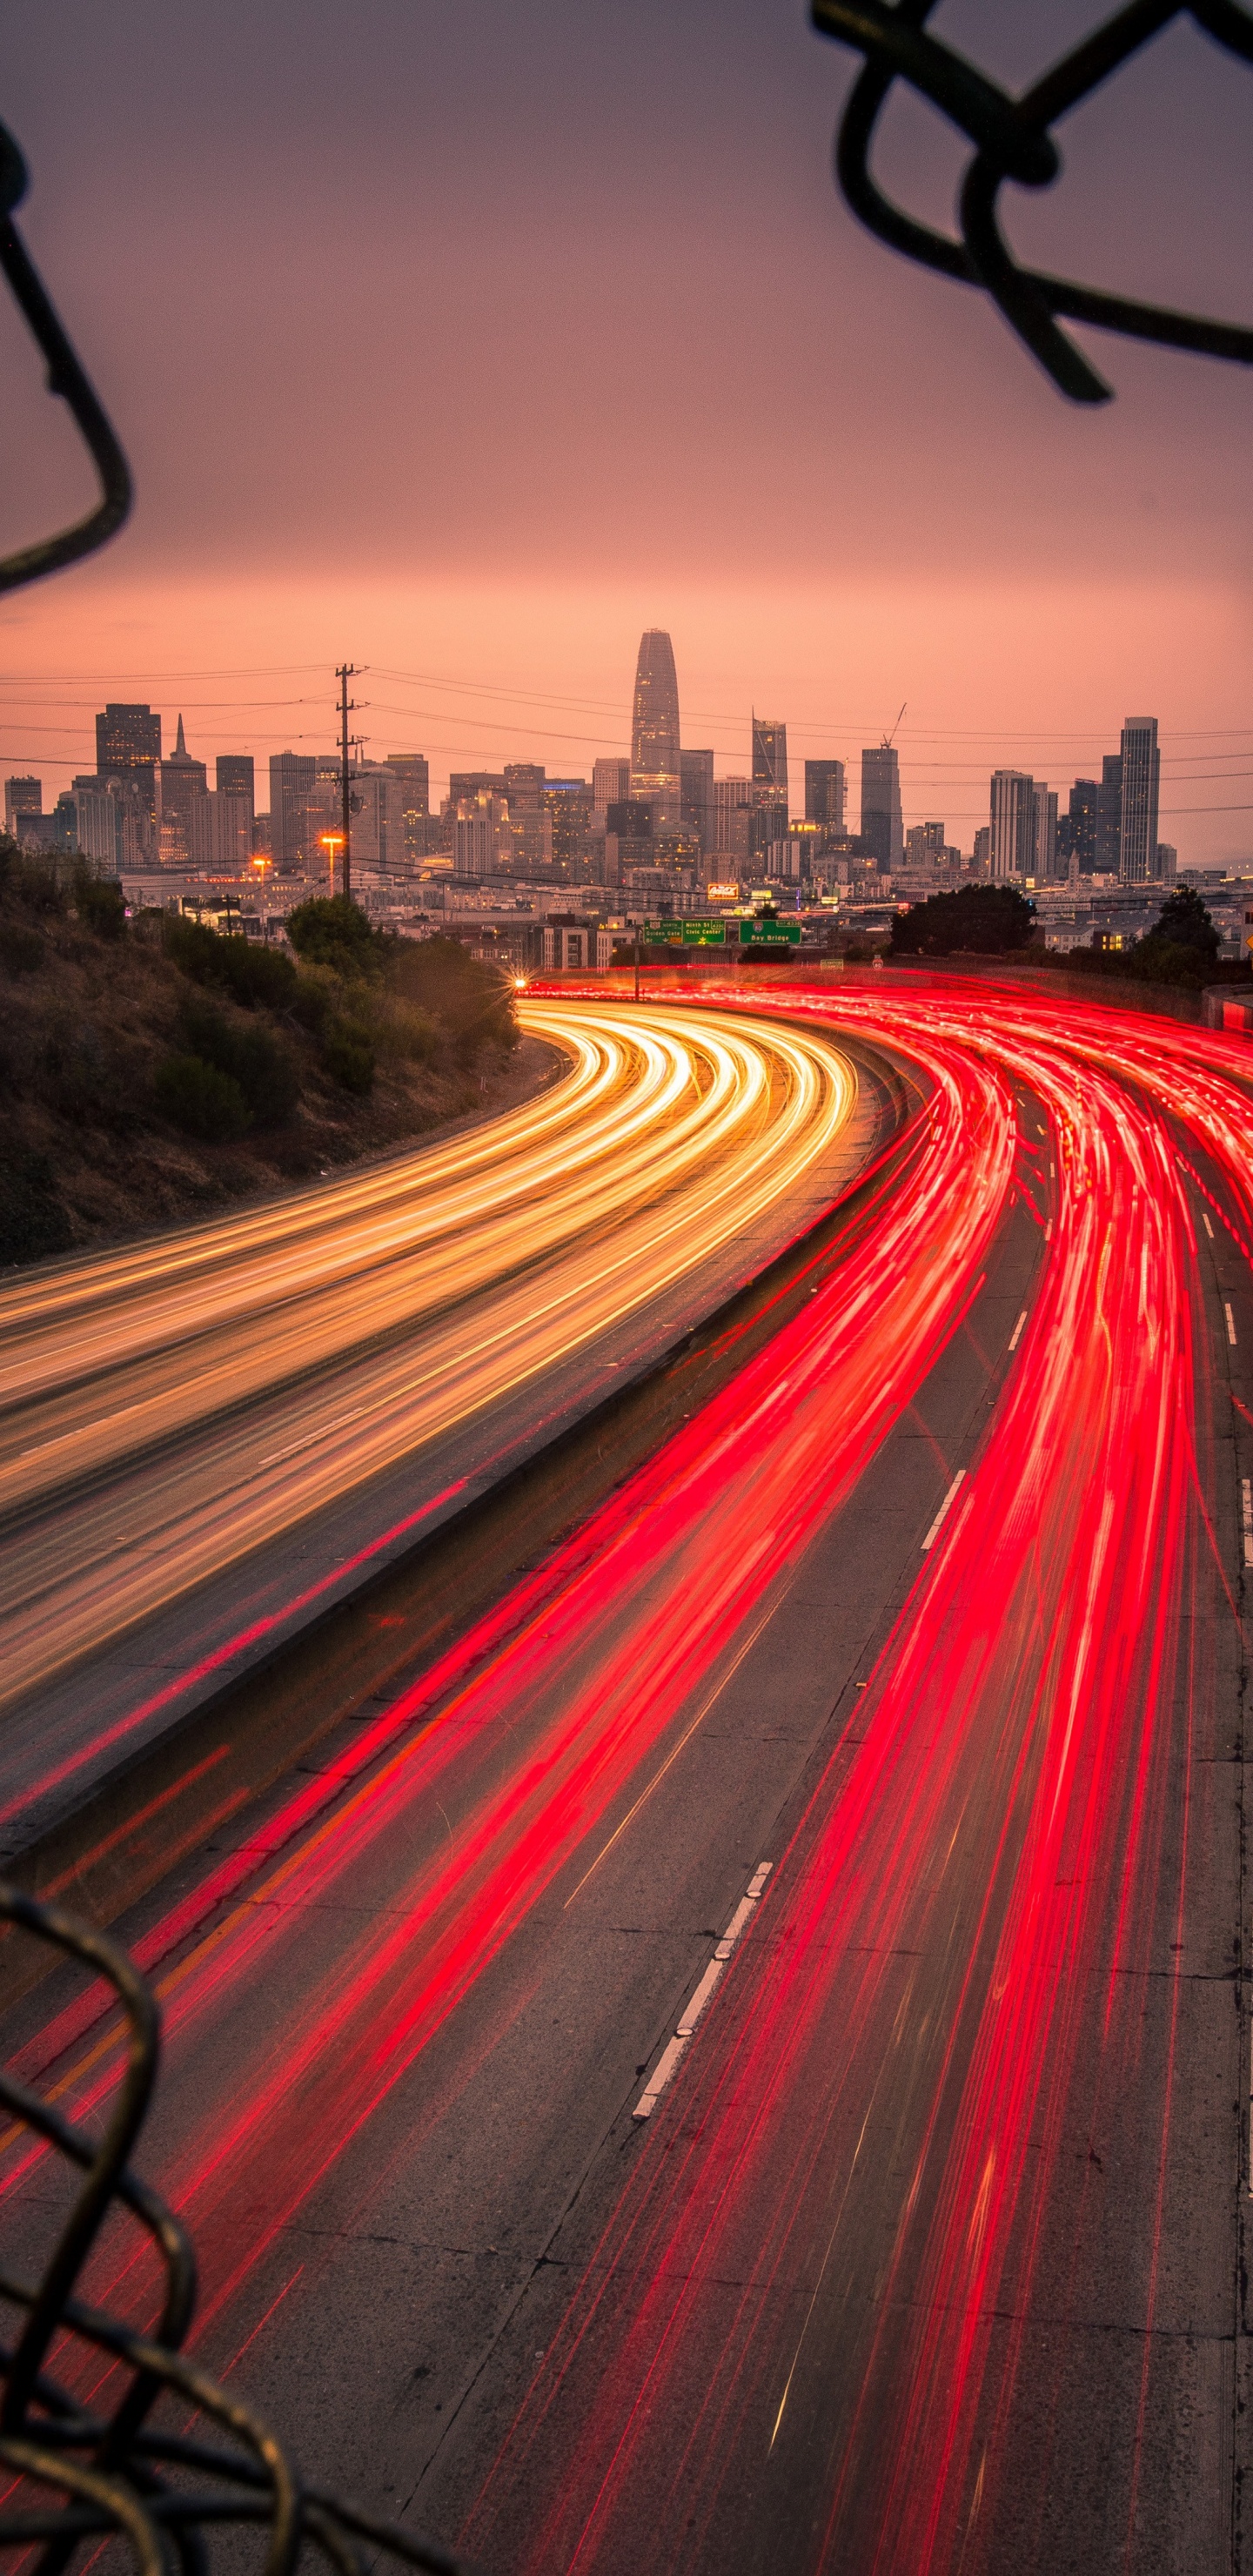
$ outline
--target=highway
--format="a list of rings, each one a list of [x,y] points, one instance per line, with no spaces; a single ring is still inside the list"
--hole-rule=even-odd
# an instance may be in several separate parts
[[[909,1062],[924,1100],[892,1171],[855,1189],[764,1349],[462,1636],[354,1715],[307,1768],[134,1909],[122,1928],[165,2000],[167,2068],[141,2164],[191,2223],[205,2278],[198,2350],[335,2481],[507,2571],[701,2569],[1206,2571],[1238,2567],[1250,2086],[1243,1878],[1242,1605],[1253,1554],[1253,1117],[1241,1043],[1166,1023],[925,975],[849,992],[771,988],[739,1024],[871,1039]],[[116,2033],[97,2003],[57,1977],[8,2016],[18,2071],[93,2118],[117,2079]],[[45,2219],[40,2151],[10,2140],[0,2170],[9,2227],[32,2237]],[[151,2283],[118,2245],[92,2293],[143,2315]],[[738,996],[671,1004],[668,1027],[735,1029]]]
[[[510,1396],[710,1259],[782,1199],[848,1121],[857,1094],[853,1069],[828,1046],[791,1031],[750,1032],[725,1019],[649,1019],[590,1004],[522,1006],[526,1028],[570,1058],[570,1071],[525,1106],[449,1140],[253,1212],[15,1280],[0,1291],[4,1571],[0,1593],[0,1711],[318,1510]]]

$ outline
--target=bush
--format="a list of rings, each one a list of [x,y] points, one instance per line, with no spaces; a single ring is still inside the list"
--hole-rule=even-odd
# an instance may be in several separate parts
[[[326,966],[348,979],[378,972],[392,944],[372,927],[362,909],[347,897],[314,898],[293,909],[286,922],[287,936],[303,963]]]
[[[367,1032],[349,1024],[341,1023],[328,1036],[324,1049],[323,1062],[334,1079],[348,1092],[364,1097],[372,1090],[375,1070],[375,1052]]]
[[[438,1048],[439,1032],[435,1022],[428,1013],[402,1000],[389,1000],[377,1015],[374,1033],[381,1052],[412,1062],[429,1063]]]
[[[81,866],[74,874],[74,903],[80,922],[97,937],[109,940],[120,940],[126,932],[126,907],[121,887],[114,880],[94,878]]]
[[[273,1125],[290,1115],[299,1097],[299,1077],[290,1056],[263,1027],[233,1024],[211,1001],[189,998],[180,1013],[179,1032],[184,1052],[207,1063],[236,1084],[248,1109],[250,1123]]]
[[[952,954],[956,951],[988,955],[1004,955],[1027,947],[1035,924],[1035,907],[1014,886],[976,884],[937,894],[892,917],[890,952],[893,957]]]
[[[463,1062],[469,1062],[489,1043],[512,1049],[518,1038],[512,991],[493,970],[474,957],[456,940],[437,936],[426,941],[398,941],[391,957],[389,980],[396,993],[439,1021]]]
[[[56,1195],[51,1165],[45,1156],[28,1152],[0,1165],[0,1265],[11,1265],[51,1258],[72,1248],[72,1232],[66,1211]]]
[[[220,935],[193,919],[169,917],[163,938],[167,956],[195,982],[221,988],[246,1008],[258,1003],[279,1008],[290,1005],[299,981],[295,963],[281,950],[250,941],[237,934]]]
[[[288,1007],[298,1024],[316,1037],[323,1034],[334,1014],[342,993],[338,981],[327,968],[315,968],[297,974],[294,990]]]
[[[28,927],[19,921],[0,920],[0,961],[9,972],[15,975],[36,971],[44,961],[46,951],[45,942],[39,931]]]
[[[228,1142],[240,1138],[253,1123],[240,1083],[217,1066],[195,1054],[173,1054],[158,1068],[153,1085],[158,1110],[183,1132],[206,1142]]]

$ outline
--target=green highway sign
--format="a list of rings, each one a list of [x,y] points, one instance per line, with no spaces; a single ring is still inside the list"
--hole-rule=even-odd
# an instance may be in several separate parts
[[[799,921],[755,920],[751,923],[744,921],[740,924],[741,942],[755,944],[767,942],[794,945],[800,944],[803,929]]]
[[[705,945],[725,945],[727,933],[725,919],[685,919],[682,926],[684,944]]]

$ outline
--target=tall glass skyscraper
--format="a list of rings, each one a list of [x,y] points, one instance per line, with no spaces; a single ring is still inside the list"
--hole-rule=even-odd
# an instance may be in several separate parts
[[[1121,735],[1121,796],[1119,874],[1123,883],[1142,884],[1155,880],[1157,873],[1158,823],[1160,764],[1156,718],[1126,718]]]
[[[681,799],[680,717],[676,670],[670,636],[662,630],[647,630],[641,638],[637,663],[633,710],[630,791],[632,800],[647,800],[653,805],[655,821],[662,829],[678,827]]]
[[[876,860],[881,873],[900,866],[903,853],[903,828],[898,755],[894,747],[886,743],[861,750],[861,835],[867,854]]]
[[[788,777],[786,723],[777,720],[759,719],[754,715],[752,721],[752,776],[755,793],[764,801],[781,804],[786,808],[788,800]]]

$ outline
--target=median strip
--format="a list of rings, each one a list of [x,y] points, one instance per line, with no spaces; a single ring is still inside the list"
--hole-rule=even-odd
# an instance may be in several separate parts
[[[738,1905],[701,1978],[632,2115],[637,2120],[647,2120],[672,2079],[700,2019],[724,1971],[725,1966],[759,1902],[772,1862],[760,1863],[746,1893]]]

